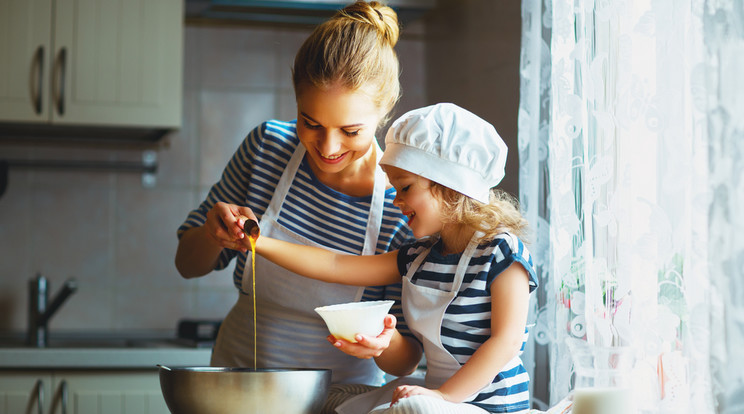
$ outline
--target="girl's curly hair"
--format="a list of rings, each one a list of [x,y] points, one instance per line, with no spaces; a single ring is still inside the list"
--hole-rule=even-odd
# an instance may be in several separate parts
[[[491,189],[489,204],[481,203],[463,194],[435,182],[431,181],[431,193],[442,201],[442,208],[443,222],[462,223],[484,233],[481,241],[490,240],[500,233],[507,231],[517,236],[524,241],[528,228],[528,223],[520,211],[518,201],[515,197],[499,189]]]

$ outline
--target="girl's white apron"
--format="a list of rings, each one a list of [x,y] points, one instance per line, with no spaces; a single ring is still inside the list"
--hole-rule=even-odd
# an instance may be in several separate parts
[[[354,414],[365,413],[382,404],[390,402],[394,388],[403,384],[424,386],[428,388],[438,388],[460,368],[460,364],[451,353],[445,349],[441,341],[441,326],[446,309],[458,293],[471,258],[475,251],[482,233],[476,232],[473,236],[458,262],[451,290],[447,291],[416,285],[410,281],[430,252],[430,248],[420,253],[412,263],[402,282],[402,306],[404,316],[409,327],[422,342],[427,364],[427,368],[424,382],[420,378],[406,377],[399,378],[381,388],[352,398],[336,409],[339,414]],[[474,395],[467,400],[473,399]]]
[[[365,288],[327,283],[302,277],[286,270],[256,255],[257,359],[259,368],[328,368],[333,370],[332,382],[355,383],[378,385],[382,382],[382,374],[372,360],[363,360],[344,354],[332,346],[326,339],[329,333],[323,321],[314,311],[314,307],[360,300]],[[222,323],[212,357],[211,366],[236,366],[253,367],[254,337],[251,262],[247,259],[242,279],[242,291],[237,302]],[[267,209],[259,221],[261,235],[300,244],[323,247],[291,231],[278,223],[279,212],[306,151],[300,143],[295,151],[280,179]],[[378,164],[375,175],[375,183],[362,255],[374,255],[381,225],[386,181],[384,173]],[[378,146],[376,150],[379,159],[381,152]]]

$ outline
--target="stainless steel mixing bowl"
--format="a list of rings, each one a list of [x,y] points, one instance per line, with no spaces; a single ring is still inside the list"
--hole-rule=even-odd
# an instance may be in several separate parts
[[[178,367],[172,368],[161,366],[159,374],[162,393],[170,412],[174,414],[220,414],[253,413],[310,414],[319,413],[327,396],[331,376],[330,370],[320,369],[264,369],[205,367]]]

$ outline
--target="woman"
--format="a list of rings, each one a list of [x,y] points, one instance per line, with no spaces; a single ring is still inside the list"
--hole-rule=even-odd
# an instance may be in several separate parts
[[[393,312],[399,317],[398,329],[407,332],[400,310],[400,285],[377,288],[360,288],[308,280],[261,259],[256,259],[257,347],[254,361],[253,297],[251,268],[243,242],[242,215],[257,220],[263,235],[352,254],[382,253],[396,248],[412,236],[404,217],[393,204],[396,193],[377,163],[382,154],[374,135],[387,118],[399,96],[398,61],[393,48],[399,36],[397,17],[393,10],[376,2],[358,1],[340,11],[328,21],[318,26],[297,52],[292,73],[298,109],[297,121],[268,121],[251,131],[227,165],[220,180],[199,207],[191,213],[180,228],[176,265],[183,278],[194,278],[225,267],[237,256],[234,281],[240,293],[237,302],[223,321],[210,364],[218,366],[273,367],[312,367],[333,369],[333,383],[382,385],[383,374],[374,363],[375,338],[342,349],[348,356],[326,343],[327,329],[313,309],[318,306],[360,300],[397,299]]]

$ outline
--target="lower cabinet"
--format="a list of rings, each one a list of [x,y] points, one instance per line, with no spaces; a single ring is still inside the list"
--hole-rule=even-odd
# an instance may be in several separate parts
[[[158,372],[150,370],[144,371],[110,371],[86,370],[24,371],[0,371],[0,414],[170,414],[161,394]]]

